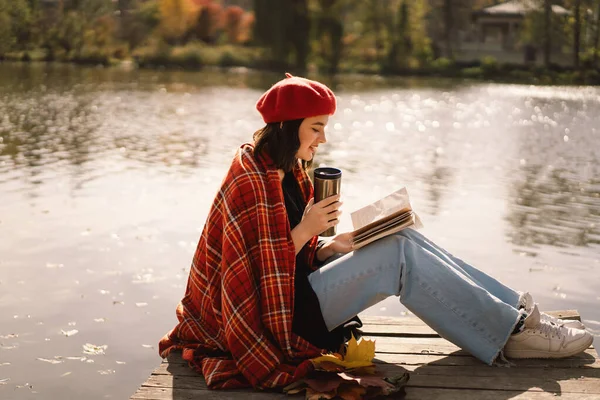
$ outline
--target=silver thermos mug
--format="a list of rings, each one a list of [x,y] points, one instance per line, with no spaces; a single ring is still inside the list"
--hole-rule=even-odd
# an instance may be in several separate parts
[[[342,171],[339,169],[331,167],[322,167],[314,169],[314,202],[315,204],[326,198],[340,193]],[[336,226],[332,226],[320,234],[320,236],[328,237],[336,235]]]

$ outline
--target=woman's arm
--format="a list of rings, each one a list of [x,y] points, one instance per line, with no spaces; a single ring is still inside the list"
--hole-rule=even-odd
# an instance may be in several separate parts
[[[313,237],[310,233],[306,231],[305,227],[300,222],[293,230],[292,228],[291,234],[295,249],[295,253],[297,256],[307,242]]]

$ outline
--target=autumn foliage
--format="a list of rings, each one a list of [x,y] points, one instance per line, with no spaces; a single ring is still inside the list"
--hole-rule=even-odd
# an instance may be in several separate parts
[[[212,0],[159,0],[160,21],[159,26],[160,35],[168,42],[184,43],[191,39],[197,39],[209,44],[214,44],[224,41],[234,44],[241,44],[250,41],[254,18],[252,13],[246,12],[238,6],[231,6],[224,9],[220,4]]]
[[[335,353],[326,354],[311,360],[314,369],[310,375],[284,388],[284,392],[290,395],[305,393],[305,400],[336,399],[350,400],[373,399],[393,395],[403,397],[404,387],[409,379],[409,373],[403,368],[394,371],[394,376],[389,376],[377,371],[376,366],[373,362],[375,355],[375,342],[363,338],[358,342],[353,336],[346,345],[343,354]]]
[[[193,0],[160,0],[159,4],[160,20],[159,30],[161,34],[167,41],[174,42],[181,41],[197,20],[197,16],[200,10],[199,6]]]

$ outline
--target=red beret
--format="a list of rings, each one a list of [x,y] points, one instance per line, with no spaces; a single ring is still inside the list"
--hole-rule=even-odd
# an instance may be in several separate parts
[[[334,93],[325,85],[316,81],[294,76],[286,72],[286,78],[276,83],[260,97],[256,105],[257,109],[262,116],[265,123],[277,122],[300,119],[321,115],[330,115],[334,113],[336,109],[336,101]]]

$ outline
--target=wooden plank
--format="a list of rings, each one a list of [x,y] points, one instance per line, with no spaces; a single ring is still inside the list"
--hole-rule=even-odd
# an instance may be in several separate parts
[[[384,336],[378,337],[373,337],[365,336],[366,339],[375,340],[377,352],[384,353],[400,353],[423,354],[469,354],[457,346],[446,340],[441,338],[421,337],[388,337]]]
[[[364,316],[360,315],[360,318],[363,323],[363,327],[361,329],[366,335],[379,336],[430,336],[434,337],[439,336],[435,331],[426,325],[423,321],[416,317],[396,317]],[[547,311],[545,312],[558,318],[570,320],[581,320],[580,316],[577,310],[561,310],[557,311]]]
[[[453,353],[453,355],[389,353],[384,353],[376,352],[376,357],[373,361],[378,364],[387,363],[391,363],[401,365],[417,365],[428,364],[444,366],[470,366],[487,367],[484,363],[466,353]],[[591,348],[582,353],[568,358],[558,359],[532,359],[510,360],[519,368],[529,368],[533,367],[548,368],[600,368],[600,359],[597,359],[596,350]],[[181,365],[195,374],[188,366],[187,362],[182,360],[178,354],[174,354],[168,361],[164,360],[161,366],[172,365]]]
[[[142,386],[130,399],[141,400],[195,400],[199,399],[208,400],[264,400],[276,400],[289,399],[289,396],[279,393],[274,393],[258,392],[250,390],[231,391],[215,390],[193,389],[188,389],[168,387],[152,387]],[[292,397],[298,400],[301,396]]]
[[[396,364],[387,363],[383,364],[377,363],[377,370],[386,373],[387,376],[392,376],[400,371],[405,370],[410,372],[415,371],[421,374],[430,375],[441,375],[454,376],[458,375],[467,376],[492,377],[509,377],[521,374],[520,367],[493,367],[487,366],[481,363],[477,365],[449,365],[427,364],[416,365]],[[600,368],[577,369],[573,368],[558,368],[542,366],[528,366],[526,375],[532,377],[539,377],[558,380],[572,379],[582,377],[589,378],[600,378],[600,369]],[[200,377],[200,375],[186,365],[182,364],[162,364],[152,372],[152,375],[172,375],[181,376]],[[597,382],[600,386],[600,379]]]
[[[468,366],[472,365],[477,366],[486,367],[486,365],[477,359],[469,355],[454,354],[450,355],[405,354],[391,353],[376,353],[375,363],[393,363],[401,365],[417,365],[428,364],[446,366]],[[600,360],[596,356],[596,349],[589,349],[578,355],[562,359],[533,359],[511,360],[519,369],[524,368],[538,367],[551,368],[600,368]]]
[[[556,399],[557,395],[551,392],[511,391],[450,389],[406,387],[406,400],[483,400],[506,400],[510,399],[527,400],[541,400]],[[267,399],[265,400],[302,399],[303,395],[289,396],[281,394],[246,391],[241,392],[235,391],[214,391],[190,389],[143,387],[131,398],[137,400],[163,400],[167,399],[186,400],[239,400],[243,399],[252,400]],[[590,394],[578,393],[560,393],[560,400],[598,400],[598,395],[594,393]]]
[[[540,391],[558,393],[596,393],[600,399],[600,379],[596,377],[578,377],[573,374],[562,379],[553,379],[540,374],[535,376],[530,375],[526,376],[517,372],[508,375],[486,376],[472,376],[466,375],[466,371],[462,371],[462,374],[454,375],[429,374],[428,372],[446,369],[455,367],[436,367],[429,368],[421,374],[421,369],[417,368],[412,372],[407,386],[461,389],[495,390]],[[151,375],[143,386],[149,387],[208,390],[205,381],[201,376],[161,375]],[[397,372],[403,369],[396,367]],[[574,370],[561,370],[565,372]],[[388,370],[394,368],[384,368]],[[386,367],[395,367],[389,365]]]
[[[376,340],[376,361],[379,370],[390,376],[408,370],[411,375],[406,399],[445,399],[452,400],[499,399],[521,399],[542,400],[559,395],[564,399],[600,399],[600,363],[595,350],[591,348],[579,355],[565,359],[547,359],[511,360],[516,366],[511,368],[489,367],[451,343],[441,338],[416,317],[404,317],[400,318],[361,316],[364,324],[363,330],[368,338]],[[189,367],[176,353],[167,361],[163,361],[131,399],[181,400],[202,398],[207,399],[283,399],[286,395],[248,390],[228,391],[212,391],[207,389],[203,378]],[[580,319],[576,310],[548,312],[563,319]]]
[[[557,394],[549,392],[534,392],[530,391],[524,392],[520,391],[498,390],[477,390],[455,389],[442,389],[411,387],[407,387],[405,400],[422,400],[424,399],[431,400],[508,400],[518,399],[519,400],[538,400],[557,399]],[[568,393],[560,393],[559,395],[561,400],[598,400],[598,394]]]
[[[376,337],[364,336],[368,339],[375,340],[377,352],[384,353],[399,353],[422,354],[436,354],[471,355],[466,351],[461,349],[452,343],[442,338],[420,337],[388,337],[386,336]],[[591,345],[589,349],[595,349]]]

